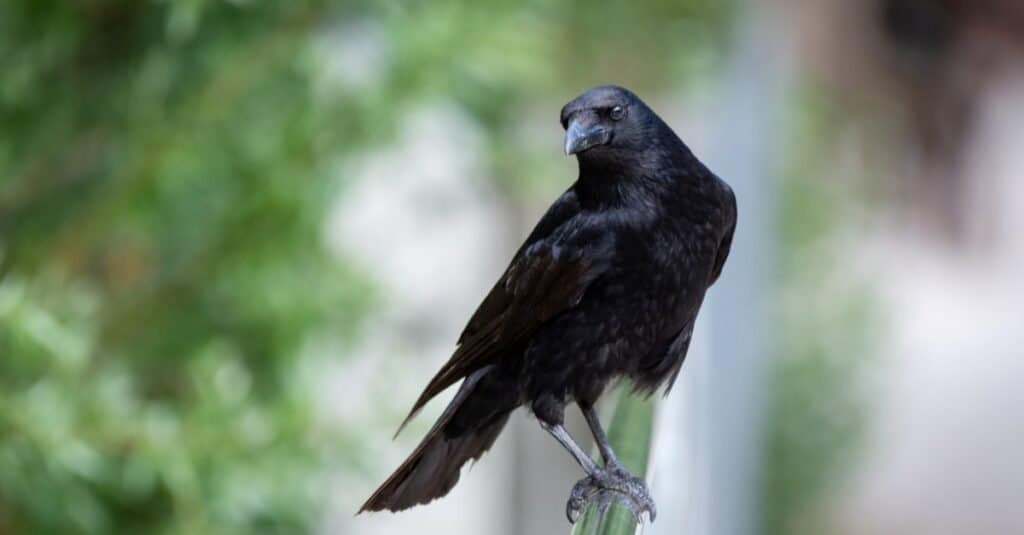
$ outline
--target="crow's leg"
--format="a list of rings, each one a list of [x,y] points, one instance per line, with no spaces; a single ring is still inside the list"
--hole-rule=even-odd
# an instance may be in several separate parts
[[[597,413],[592,404],[580,402],[579,406],[586,420],[604,461],[606,467],[620,467],[618,460],[602,427]]]
[[[560,443],[575,459],[587,474],[592,474],[600,470],[597,464],[584,451],[561,424],[551,425],[541,420],[540,425]]]
[[[643,522],[642,514],[646,513],[652,522],[656,516],[656,506],[644,481],[628,472],[619,462],[613,450],[592,404],[581,402],[579,404],[594,438],[604,462],[604,467],[597,473],[593,474],[577,483],[572,492],[567,508],[571,520],[579,515],[591,501],[595,500],[602,515],[613,501],[619,501],[631,511],[638,522]]]
[[[594,412],[583,409],[597,441],[605,463],[604,467],[597,465],[572,438],[562,425],[552,425],[541,421],[541,425],[570,452],[587,474],[573,488],[566,506],[566,513],[570,523],[575,523],[591,502],[596,503],[600,513],[604,514],[613,502],[619,501],[631,511],[638,521],[643,521],[641,516],[645,511],[653,522],[656,514],[655,505],[643,480],[632,475],[619,464],[614,455]]]

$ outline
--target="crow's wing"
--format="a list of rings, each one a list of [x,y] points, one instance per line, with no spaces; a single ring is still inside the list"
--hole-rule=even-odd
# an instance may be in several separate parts
[[[476,334],[482,328],[509,306],[512,297],[506,288],[510,272],[515,265],[523,256],[526,251],[548,237],[561,225],[579,213],[580,209],[576,195],[573,189],[569,189],[552,204],[513,257],[509,267],[478,307],[460,335],[458,342],[461,345]]]
[[[722,212],[725,231],[723,236],[719,244],[714,265],[709,278],[709,287],[715,283],[720,276],[730,252],[736,225],[737,215],[737,205],[734,193],[730,187],[723,182],[720,182],[723,187],[722,194]]]
[[[459,345],[450,359],[433,378],[417,400],[399,431],[428,401],[451,385],[484,367],[498,362],[502,356],[524,340],[542,324],[561,312],[574,306],[579,302],[587,288],[606,268],[607,251],[598,244],[585,248],[575,248],[561,244],[554,245],[547,240],[552,231],[578,212],[574,194],[570,190],[551,207],[514,257],[510,265],[469,321],[459,340]]]

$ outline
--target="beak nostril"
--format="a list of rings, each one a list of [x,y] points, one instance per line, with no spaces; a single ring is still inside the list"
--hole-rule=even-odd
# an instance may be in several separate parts
[[[564,149],[566,155],[571,155],[578,152],[581,139],[584,137],[584,132],[577,121],[573,120],[569,124],[566,130]]]
[[[581,117],[577,115],[570,118],[566,131],[564,150],[566,155],[578,154],[596,146],[606,144],[611,140],[611,130],[592,118],[586,117]]]

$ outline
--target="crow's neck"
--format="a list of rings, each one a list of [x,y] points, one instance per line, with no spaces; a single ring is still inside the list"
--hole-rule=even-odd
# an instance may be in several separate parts
[[[584,208],[597,209],[637,206],[648,208],[667,203],[705,189],[708,178],[706,169],[687,150],[686,153],[666,154],[651,153],[634,158],[603,159],[579,158],[579,177],[575,186],[577,197]]]

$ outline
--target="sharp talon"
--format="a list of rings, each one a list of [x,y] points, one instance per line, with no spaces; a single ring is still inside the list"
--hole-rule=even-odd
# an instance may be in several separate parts
[[[567,504],[566,513],[567,517],[570,523],[574,525],[578,520],[581,515],[580,511],[574,508],[571,501]]]
[[[655,504],[643,480],[634,476],[619,466],[611,466],[577,482],[571,491],[566,510],[569,521],[574,524],[591,503],[596,503],[597,513],[603,517],[614,502],[619,502],[630,511],[638,523],[644,523],[643,513],[647,513],[648,522],[653,522],[656,516]]]

